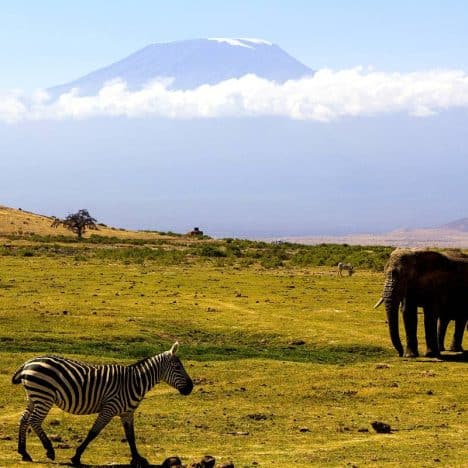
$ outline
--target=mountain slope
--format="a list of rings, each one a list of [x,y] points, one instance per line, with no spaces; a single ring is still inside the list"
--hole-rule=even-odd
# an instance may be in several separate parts
[[[444,229],[463,232],[468,232],[468,218],[462,218],[440,226],[440,229]]]
[[[253,74],[273,81],[282,82],[312,74],[312,70],[292,57],[276,45],[259,39],[235,39],[214,38],[210,39],[200,39],[152,44],[109,66],[99,69],[73,81],[49,89],[52,95],[56,96],[69,91],[73,88],[78,88],[81,95],[95,95],[106,82],[119,78],[125,81],[130,89],[138,89],[148,82],[157,78],[172,78],[171,89],[190,89],[205,84],[214,84],[232,78],[238,78],[247,74]]]

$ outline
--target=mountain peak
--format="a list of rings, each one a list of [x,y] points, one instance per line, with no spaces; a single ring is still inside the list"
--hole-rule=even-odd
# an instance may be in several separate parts
[[[276,45],[263,39],[251,38],[220,38],[197,39],[151,44],[121,60],[68,83],[48,89],[54,97],[77,88],[79,95],[95,95],[107,82],[117,79],[125,81],[130,90],[139,90],[151,81],[160,78],[171,78],[171,89],[193,89],[205,84],[213,85],[220,82],[250,74],[279,83],[313,74],[312,70]]]

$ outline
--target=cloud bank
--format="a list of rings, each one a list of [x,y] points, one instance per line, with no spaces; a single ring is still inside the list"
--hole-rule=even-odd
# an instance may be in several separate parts
[[[158,117],[181,119],[228,117],[278,116],[294,119],[327,122],[350,116],[366,116],[402,112],[419,117],[429,116],[446,109],[468,107],[468,73],[458,70],[439,70],[408,73],[385,73],[359,67],[340,71],[320,70],[312,76],[279,84],[251,75],[225,81],[215,85],[205,85],[192,90],[172,90],[168,80],[157,80],[136,91],[130,91],[124,82],[118,80],[106,83],[96,96],[80,96],[77,89],[53,99],[43,90],[27,96],[20,91],[0,92],[0,122],[18,122],[28,120],[84,119],[103,116],[125,116],[129,118]]]

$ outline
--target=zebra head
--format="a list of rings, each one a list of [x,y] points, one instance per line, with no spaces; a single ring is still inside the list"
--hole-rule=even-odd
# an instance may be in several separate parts
[[[165,382],[178,390],[183,395],[189,395],[193,388],[193,384],[192,380],[188,374],[179,358],[176,354],[180,345],[177,341],[166,354],[167,358],[167,364],[164,369],[163,373],[161,377]]]

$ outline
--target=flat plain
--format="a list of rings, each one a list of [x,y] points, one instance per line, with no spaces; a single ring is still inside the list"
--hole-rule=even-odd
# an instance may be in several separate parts
[[[466,403],[466,362],[448,353],[445,360],[398,358],[390,343],[383,309],[372,309],[381,293],[383,272],[359,267],[354,276],[339,278],[334,267],[242,261],[242,253],[233,258],[217,256],[211,245],[206,257],[171,255],[183,248],[175,241],[153,257],[151,246],[99,242],[65,243],[53,239],[43,240],[8,239],[0,258],[0,466],[25,466],[16,452],[18,420],[26,405],[23,389],[10,383],[13,372],[25,359],[42,354],[60,354],[95,363],[128,363],[168,349],[176,339],[181,343],[180,356],[196,385],[191,396],[184,397],[162,382],[149,393],[136,412],[136,438],[141,453],[156,465],[169,456],[178,455],[188,464],[210,453],[219,461],[233,460],[236,467],[273,466],[465,466],[468,459]],[[73,416],[54,408],[43,425],[48,434],[56,435],[56,462],[48,461],[36,435],[28,434],[28,447],[37,467],[66,464],[94,421],[94,416]],[[81,460],[90,466],[128,463],[130,456],[119,420],[115,418],[89,447]],[[393,430],[388,434],[377,434],[370,424],[374,421],[387,422]],[[131,255],[131,249],[146,249],[142,255]],[[424,341],[420,323],[420,352]],[[217,249],[229,249],[229,242]]]

